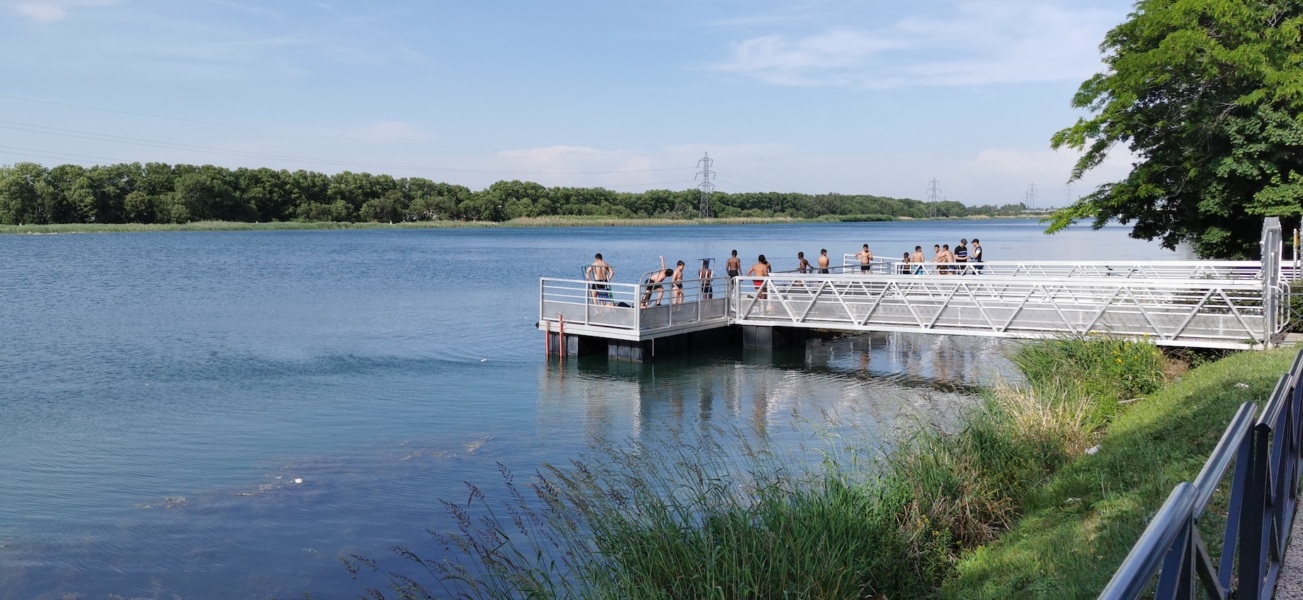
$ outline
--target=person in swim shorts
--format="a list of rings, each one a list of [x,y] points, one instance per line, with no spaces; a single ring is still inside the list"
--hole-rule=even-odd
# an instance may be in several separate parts
[[[609,283],[613,277],[614,269],[604,261],[601,253],[596,253],[594,262],[585,269],[586,279],[593,281],[591,285],[592,295],[596,304],[612,303]]]
[[[673,289],[673,295],[672,304],[683,304],[685,300],[683,289],[685,263],[680,260],[677,263],[672,275]]]
[[[826,249],[821,249],[821,253],[818,259],[819,271],[820,274],[829,274],[829,260]]]
[[[860,262],[860,269],[861,273],[867,273],[871,272],[873,255],[869,248],[869,244],[864,244],[861,251],[855,255]]]
[[[747,273],[748,276],[753,276],[763,278],[769,276],[770,270],[770,266],[763,254],[758,256],[758,261]],[[766,295],[763,289],[764,279],[754,279],[753,282],[758,293],[758,299],[765,299]]]
[[[699,280],[701,287],[701,293],[702,299],[713,299],[713,287],[712,283],[713,275],[713,271],[710,267],[710,259],[703,259],[701,268],[698,274]]]
[[[656,291],[657,297],[655,305],[659,306],[663,298],[664,291],[662,282],[668,277],[673,277],[674,270],[666,269],[663,256],[660,259],[661,269],[653,273],[643,282],[646,287],[641,303],[643,309],[648,306],[652,293]]]

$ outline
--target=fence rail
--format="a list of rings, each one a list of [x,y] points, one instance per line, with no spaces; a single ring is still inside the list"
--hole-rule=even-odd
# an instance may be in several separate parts
[[[1065,335],[1082,336],[1095,332],[1132,337],[1146,337],[1158,344],[1242,348],[1268,345],[1286,320],[1282,312],[1288,304],[1277,301],[1283,289],[1265,295],[1262,282],[1236,279],[1141,279],[1070,277],[1008,277],[820,276],[781,274],[763,278],[746,279],[736,286],[730,304],[731,322],[739,324],[855,330],[908,331],[1033,338]]]
[[[1249,402],[1241,406],[1194,482],[1183,482],[1174,488],[1099,597],[1103,600],[1130,600],[1141,597],[1153,586],[1153,598],[1190,599],[1203,596],[1214,599],[1267,600],[1272,599],[1297,506],[1303,436],[1300,418],[1303,414],[1303,349],[1288,372],[1281,377],[1259,416],[1255,419],[1256,406]],[[1210,501],[1233,464],[1220,558],[1215,561],[1200,535],[1198,525]]]

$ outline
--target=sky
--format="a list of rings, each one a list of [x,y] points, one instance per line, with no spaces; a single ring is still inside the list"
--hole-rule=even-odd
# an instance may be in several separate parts
[[[539,1],[395,0],[375,2],[269,0],[0,0],[0,163],[93,164],[155,162],[379,173],[436,180],[482,189],[499,180],[521,179],[549,186],[600,186],[619,191],[694,188],[701,181],[699,161],[709,152],[717,191],[870,194],[926,200],[934,178],[941,198],[972,205],[1023,202],[1034,184],[1036,207],[1061,206],[1101,184],[1124,177],[1133,159],[1123,147],[1073,187],[1066,184],[1076,153],[1050,150],[1050,136],[1086,114],[1070,106],[1081,81],[1102,70],[1099,45],[1107,31],[1128,18],[1129,0],[809,0],[565,0]]]

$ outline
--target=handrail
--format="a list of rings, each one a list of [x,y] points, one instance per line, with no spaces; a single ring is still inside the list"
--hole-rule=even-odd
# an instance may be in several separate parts
[[[1303,364],[1303,350],[1299,351],[1288,372],[1281,376],[1260,413],[1254,418],[1256,407],[1248,402],[1240,407],[1193,484],[1179,483],[1098,597],[1109,600],[1130,600],[1140,597],[1157,574],[1159,578],[1154,597],[1190,599],[1203,595],[1216,599],[1271,600],[1294,519],[1303,464]],[[1212,496],[1234,461],[1220,560],[1215,564],[1196,527]]]

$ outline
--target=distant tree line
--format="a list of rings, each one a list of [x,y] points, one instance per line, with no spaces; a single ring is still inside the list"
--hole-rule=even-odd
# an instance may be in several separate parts
[[[421,178],[399,178],[346,171],[332,175],[315,172],[154,163],[132,163],[86,167],[67,164],[50,168],[27,162],[0,167],[0,224],[113,223],[179,223],[210,220],[252,222],[288,221],[389,222],[445,220],[500,221],[523,217],[594,216],[622,218],[697,218],[700,194],[696,189],[617,192],[602,188],[545,187],[533,182],[500,181],[481,191]],[[953,200],[930,205],[922,201],[866,195],[715,192],[711,199],[715,216],[815,218],[838,220],[1016,215],[1025,208],[1021,204],[969,207]]]

